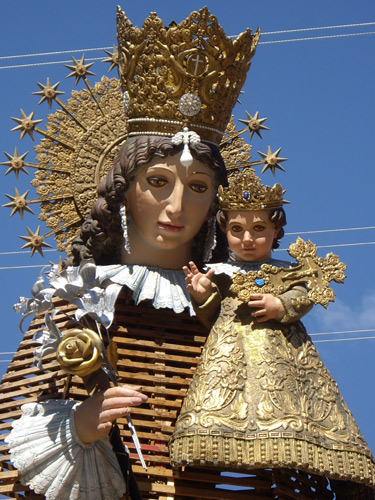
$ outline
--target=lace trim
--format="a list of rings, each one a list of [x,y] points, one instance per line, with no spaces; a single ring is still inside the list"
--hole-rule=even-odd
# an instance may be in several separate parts
[[[163,308],[172,309],[175,313],[180,313],[188,308],[191,316],[195,315],[185,283],[185,276],[183,270],[169,270],[147,266],[131,265],[112,265],[110,266],[97,266],[97,275],[101,283],[107,279],[114,283],[125,285],[133,291],[133,299],[137,305],[142,301],[147,300],[151,300],[153,305],[156,309]]]
[[[22,417],[13,423],[13,429],[5,441],[9,445],[11,460],[20,473],[22,484],[27,485],[38,494],[44,494],[47,500],[114,500],[120,498],[125,492],[125,484],[114,453],[109,442],[108,438],[88,444],[81,442],[76,432],[74,424],[74,410],[77,405],[74,401],[50,400],[43,403],[29,403],[22,406]]]

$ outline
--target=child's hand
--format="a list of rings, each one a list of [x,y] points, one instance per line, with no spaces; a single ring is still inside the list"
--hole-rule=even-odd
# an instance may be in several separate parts
[[[76,430],[80,439],[85,443],[90,443],[107,436],[111,430],[113,421],[126,415],[130,414],[132,406],[137,406],[147,401],[148,397],[140,392],[138,387],[125,386],[110,387],[105,392],[97,393],[87,399],[80,405],[76,408],[74,417],[75,421]]]
[[[285,313],[285,309],[280,299],[276,297],[271,294],[251,294],[250,296],[251,300],[247,303],[250,307],[255,309],[251,314],[253,317],[255,322],[264,322],[273,319],[277,320],[281,320]]]
[[[184,266],[183,269],[185,273],[186,278],[185,279],[187,286],[188,291],[194,299],[198,304],[203,304],[208,298],[212,292],[212,278],[214,274],[214,270],[210,269],[207,273],[201,273],[197,267],[194,262],[190,261],[188,266]]]

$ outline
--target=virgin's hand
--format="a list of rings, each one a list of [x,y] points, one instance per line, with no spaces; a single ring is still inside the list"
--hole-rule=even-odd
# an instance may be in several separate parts
[[[273,319],[277,320],[281,320],[285,313],[285,309],[280,299],[276,297],[271,294],[251,294],[248,304],[251,308],[255,309],[251,314],[256,322],[264,322]]]
[[[210,269],[207,273],[200,272],[194,262],[190,261],[188,266],[184,266],[183,268],[185,275],[185,281],[189,292],[198,304],[201,304],[205,302],[212,292],[212,278],[214,274],[214,270]]]
[[[137,390],[137,387],[126,386],[118,387],[109,388],[104,392],[93,395],[76,408],[74,417],[76,430],[79,437],[84,443],[89,443],[105,437],[109,434],[114,420],[127,415],[131,412],[131,408],[147,401],[148,397]]]

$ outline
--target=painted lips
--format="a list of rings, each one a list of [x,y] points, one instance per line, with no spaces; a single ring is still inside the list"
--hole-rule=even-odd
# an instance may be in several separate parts
[[[185,226],[183,225],[167,223],[163,223],[159,221],[158,222],[158,226],[163,229],[169,232],[178,232],[182,230]]]

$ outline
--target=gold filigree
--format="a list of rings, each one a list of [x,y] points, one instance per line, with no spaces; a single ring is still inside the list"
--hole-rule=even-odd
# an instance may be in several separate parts
[[[248,426],[247,415],[248,404],[242,399],[246,380],[246,364],[244,360],[244,354],[237,341],[237,335],[235,325],[231,322],[226,323],[219,321],[212,331],[202,354],[202,358],[185,399],[178,421],[181,428],[186,428],[192,425],[200,425],[205,428],[225,426],[230,429],[243,430]]]
[[[274,322],[254,323],[237,297],[228,296],[223,299],[220,315],[210,333],[203,351],[201,363],[194,375],[172,438],[171,459],[174,465],[195,464],[214,466],[225,464],[244,470],[260,466],[267,467],[304,467],[308,463],[324,474],[329,460],[331,469],[351,475],[351,467],[342,464],[342,457],[350,457],[359,469],[363,466],[363,456],[371,457],[366,444],[334,381],[325,366],[301,323],[297,321],[285,326]],[[228,376],[230,363],[234,372],[241,369],[241,383],[228,392],[231,380]],[[214,346],[222,345],[222,355],[227,369],[219,371]],[[228,418],[232,410],[238,418]],[[217,393],[211,392],[212,380]],[[226,340],[229,346],[225,356]]]
[[[237,132],[234,122],[234,117],[232,116],[226,128],[225,134],[220,145],[220,151],[228,173],[243,168],[250,167],[254,163],[250,161],[252,146],[249,144],[245,144],[244,139],[240,135],[247,131],[248,127]],[[255,174],[255,170],[248,168],[249,173],[251,171]]]
[[[290,245],[288,250],[289,254],[297,260],[297,264],[293,267],[288,269],[278,267],[268,264],[263,264],[260,270],[256,271],[251,271],[246,274],[238,273],[234,276],[230,291],[237,295],[240,300],[248,302],[252,293],[270,293],[274,295],[281,295],[294,286],[298,284],[306,284],[309,299],[316,304],[321,304],[326,308],[329,302],[334,301],[335,294],[329,287],[330,282],[334,281],[338,283],[344,283],[346,265],[339,260],[339,257],[332,253],[327,254],[325,258],[318,257],[316,253],[316,245],[309,241],[306,242],[300,238],[297,238],[296,242]]]
[[[256,377],[260,384],[262,395],[256,410],[258,427],[262,430],[272,431],[279,428],[289,429],[302,434],[306,433],[319,439],[326,439],[343,443],[348,443],[350,439],[363,440],[358,430],[351,420],[346,422],[344,417],[345,413],[339,411],[338,405],[344,405],[336,384],[324,366],[315,348],[311,342],[304,342],[300,336],[298,349],[293,348],[292,338],[298,336],[296,327],[292,325],[287,329],[283,328],[283,333],[268,331],[268,335],[272,337],[270,343],[263,348],[262,355],[263,359],[259,364],[259,371]]]
[[[220,208],[225,211],[232,210],[261,210],[280,207],[285,203],[289,203],[282,198],[285,192],[280,184],[276,184],[272,187],[262,184],[260,179],[255,175],[253,168],[244,168],[243,170],[234,172],[229,176],[228,183],[228,187],[219,186],[218,191],[218,199]]]
[[[29,211],[27,205],[31,203],[40,203],[40,218],[51,231],[42,236],[29,230],[28,245],[34,240],[38,242],[54,234],[58,251],[68,250],[69,245],[76,236],[96,197],[96,189],[101,180],[105,177],[112,165],[120,146],[127,136],[127,128],[119,80],[103,76],[93,87],[87,82],[86,75],[92,73],[81,68],[84,58],[74,64],[76,76],[84,79],[88,89],[73,90],[66,104],[57,97],[62,92],[56,91],[58,84],[51,85],[48,78],[46,85],[38,84],[42,91],[35,93],[42,96],[41,102],[46,101],[49,105],[53,99],[60,107],[55,113],[49,115],[45,130],[34,127],[41,120],[33,120],[33,113],[27,117],[22,111],[22,120],[17,121],[21,124],[14,129],[22,129],[21,134],[37,132],[44,136],[35,148],[37,164],[24,164],[23,159],[26,155],[19,156],[16,148],[13,157],[8,154],[10,170],[24,171],[24,165],[37,169],[31,184],[40,198],[27,201],[16,193],[15,197],[8,196],[12,203],[5,205],[13,208],[12,215],[16,212],[23,216],[23,211]],[[31,247],[31,253],[40,252],[41,246],[50,246],[44,244]]]
[[[127,100],[130,134],[153,132],[165,135],[178,133],[185,126],[199,134],[202,140],[207,140],[219,144],[246,77],[260,34],[259,29],[253,36],[249,28],[234,40],[225,35],[216,18],[205,7],[192,13],[181,24],[172,23],[166,28],[154,12],[145,20],[142,29],[135,28],[122,10],[117,10],[117,23],[118,45],[121,58],[119,69],[120,78]],[[184,107],[184,98],[188,101]]]

